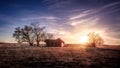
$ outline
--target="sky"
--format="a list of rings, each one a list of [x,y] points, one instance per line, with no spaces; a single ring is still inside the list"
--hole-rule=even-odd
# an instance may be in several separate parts
[[[41,26],[45,26],[47,31],[51,33],[53,33],[55,38],[59,38],[63,39],[66,43],[80,43],[80,38],[86,35],[90,32],[94,32],[99,33],[101,37],[103,37],[105,44],[120,44],[120,0],[0,0],[0,42],[15,42],[15,40],[12,36],[15,27],[22,27],[25,25],[30,25],[30,23],[40,23]]]

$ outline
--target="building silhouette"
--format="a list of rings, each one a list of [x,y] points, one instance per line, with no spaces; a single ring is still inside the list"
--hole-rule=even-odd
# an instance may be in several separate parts
[[[63,47],[65,43],[64,42],[64,41],[59,38],[57,39],[46,39],[45,42],[47,47]]]

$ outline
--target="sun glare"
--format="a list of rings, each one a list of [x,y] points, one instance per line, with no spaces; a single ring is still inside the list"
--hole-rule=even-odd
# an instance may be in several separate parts
[[[82,36],[80,39],[80,43],[83,44],[85,44],[89,41],[88,36]]]

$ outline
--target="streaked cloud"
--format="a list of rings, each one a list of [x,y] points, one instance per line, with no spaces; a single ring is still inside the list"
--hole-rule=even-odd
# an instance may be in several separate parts
[[[75,15],[71,17],[70,16],[70,20],[76,19],[84,17],[93,13],[93,10],[88,10],[84,11],[78,14],[79,15]]]
[[[70,4],[72,0],[51,0],[53,1],[47,0],[45,0],[42,2],[49,6],[48,9],[54,9],[59,8],[63,8],[69,4],[69,2]]]

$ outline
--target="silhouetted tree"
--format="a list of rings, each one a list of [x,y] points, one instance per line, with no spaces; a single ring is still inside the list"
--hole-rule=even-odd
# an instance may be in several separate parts
[[[15,30],[13,34],[13,36],[19,44],[22,42],[21,37],[21,31],[20,27],[16,27],[18,28],[15,28]]]
[[[31,47],[34,43],[35,42],[36,42],[38,47],[40,43],[40,42],[45,40],[46,39],[51,39],[53,36],[53,34],[48,33],[44,31],[45,29],[45,27],[39,27],[41,26],[37,23],[33,23],[33,24],[30,25],[32,26],[24,26],[21,30],[20,27],[15,28],[15,30],[13,34],[13,37],[16,38],[17,41],[20,42],[28,42],[30,46],[31,44]]]
[[[28,42],[32,47],[34,42],[35,36],[33,32],[33,28],[30,26],[23,26],[25,27],[21,29],[22,41],[24,42]]]
[[[41,26],[37,23],[33,23],[32,25],[33,29],[33,32],[35,36],[35,40],[37,44],[38,47],[39,45],[39,44],[42,40],[43,42],[43,40],[45,37],[45,32],[44,31],[45,27],[39,27]]]
[[[53,34],[49,33],[46,33],[46,39],[52,39],[53,38]]]
[[[92,32],[88,34],[89,39],[89,43],[87,43],[91,46],[95,47],[97,45],[102,45],[104,42],[102,38],[99,34],[99,33]]]

